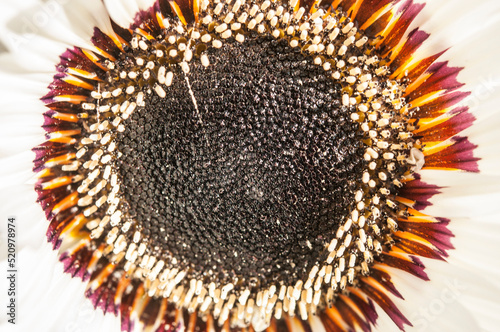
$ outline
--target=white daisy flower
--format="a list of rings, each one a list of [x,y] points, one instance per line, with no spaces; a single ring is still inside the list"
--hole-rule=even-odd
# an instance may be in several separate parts
[[[494,49],[500,24],[500,6],[497,2],[368,0],[300,1],[238,0],[218,1],[74,0],[30,1],[2,4],[0,39],[7,50],[0,55],[1,89],[0,157],[2,206],[0,269],[8,275],[0,281],[4,313],[0,319],[1,331],[230,331],[497,331],[499,324],[500,181],[498,136],[500,71]]]

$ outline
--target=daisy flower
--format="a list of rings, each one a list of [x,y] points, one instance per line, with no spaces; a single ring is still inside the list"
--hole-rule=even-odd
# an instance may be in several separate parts
[[[0,57],[2,77],[1,140],[2,218],[1,267],[9,275],[2,279],[2,331],[87,331],[497,331],[499,324],[499,185],[498,104],[500,73],[494,50],[500,25],[500,4],[492,2],[385,0],[281,1],[259,0],[184,0],[32,1],[2,5],[1,39],[7,50]]]

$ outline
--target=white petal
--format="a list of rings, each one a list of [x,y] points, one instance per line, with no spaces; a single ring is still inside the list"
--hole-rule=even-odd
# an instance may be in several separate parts
[[[16,62],[23,68],[30,70],[52,70],[60,55],[66,48],[76,46],[92,49],[94,48],[90,40],[93,34],[94,27],[98,27],[105,32],[112,31],[107,12],[100,0],[92,0],[88,1],[82,0],[69,1],[65,0],[54,0],[45,2],[35,2],[30,6],[10,17],[7,26],[0,26],[5,31],[0,31],[0,41],[6,45],[10,52],[16,54]],[[12,8],[11,1],[6,8]],[[42,63],[33,63],[34,59]]]
[[[41,332],[64,331],[119,331],[119,320],[113,315],[103,315],[102,311],[94,309],[91,303],[84,297],[85,285],[78,279],[73,279],[67,274],[62,271],[63,265],[57,261],[56,253],[46,244],[35,249],[26,249],[19,252],[17,280],[17,315],[16,326],[7,322],[7,317],[4,313],[0,318],[0,330],[5,331],[31,331],[35,329]],[[4,276],[0,282],[0,287],[4,290],[8,288],[7,280]],[[7,270],[6,261],[2,261],[0,265],[2,272]],[[35,275],[37,282],[32,282]]]
[[[416,56],[428,56],[449,47],[449,50],[437,61],[449,61],[449,65],[455,67],[464,67],[457,79],[467,85],[461,89],[472,93],[457,106],[468,106],[470,111],[477,119],[473,127],[467,130],[463,134],[468,136],[472,142],[480,146],[474,153],[481,158],[479,165],[481,172],[491,174],[500,175],[500,168],[496,167],[500,161],[500,129],[500,117],[497,110],[500,102],[500,67],[498,57],[498,32],[500,28],[500,2],[487,0],[475,1],[472,6],[469,2],[462,5],[457,0],[446,0],[442,1],[427,1],[425,6],[411,27],[418,27],[431,34],[422,47],[416,52]]]
[[[498,112],[490,116],[478,119],[474,126],[464,132],[464,134],[470,138],[470,141],[478,146],[474,152],[476,157],[480,158],[478,165],[481,173],[495,176],[500,180],[500,169],[498,166],[500,163],[500,115]],[[481,104],[481,109],[488,109],[486,110],[496,109],[500,103],[500,99],[497,92],[491,99]],[[496,180],[498,184],[500,181]]]
[[[499,182],[498,176],[492,176],[459,172],[437,171],[426,170],[421,172],[422,180],[427,183],[433,184],[442,187],[439,195],[433,196],[429,201],[433,204],[426,208],[424,212],[431,215],[449,218],[460,217],[472,217],[489,215],[500,211],[500,207],[497,203],[500,201]]]
[[[447,315],[443,318],[439,317],[436,321],[446,321],[449,323],[457,323],[455,331],[493,331],[498,330],[490,327],[500,325],[500,318],[496,315],[490,315],[500,309],[498,302],[498,297],[500,293],[498,282],[492,282],[487,278],[473,269],[458,265],[452,261],[448,264],[443,262],[439,262],[428,260],[424,260],[424,264],[429,268],[432,286],[426,285],[425,291],[434,289],[434,296],[426,297],[427,301],[424,305],[430,310],[439,308],[439,304],[445,304],[446,310],[441,313],[438,309],[434,316]],[[480,328],[475,327],[473,328],[467,326],[467,324],[477,324]]]
[[[135,0],[104,0],[104,4],[108,10],[110,17],[118,24],[123,27],[128,28],[134,21],[135,15],[140,10],[139,3]]]
[[[141,10],[147,9],[154,5],[155,0],[104,0],[104,3],[108,11],[111,18],[119,25],[123,27],[128,28],[133,23],[137,13]]]

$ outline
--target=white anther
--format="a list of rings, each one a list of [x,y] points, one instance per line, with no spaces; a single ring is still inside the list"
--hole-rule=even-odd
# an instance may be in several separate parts
[[[217,33],[221,33],[225,31],[227,29],[227,25],[228,24],[224,23],[220,25],[215,28],[215,30]]]
[[[221,48],[222,46],[222,42],[219,40],[213,40],[212,45],[216,48]]]
[[[254,19],[252,19],[247,26],[249,28],[247,29],[253,30],[257,24],[257,21]]]
[[[128,86],[126,89],[126,93],[129,94],[130,94],[134,93],[135,89],[135,87],[133,86]]]
[[[220,15],[221,12],[224,6],[224,4],[223,3],[219,3],[214,10],[214,12],[216,15]]]
[[[204,43],[207,43],[211,41],[211,35],[209,34],[205,34],[201,37],[201,41]]]
[[[295,14],[294,18],[298,21],[300,21],[300,20],[305,12],[305,8],[304,7],[300,7],[298,11]]]
[[[155,92],[157,93],[159,97],[164,98],[166,97],[166,93],[164,89],[159,85],[155,85],[154,88]]]
[[[354,23],[352,22],[348,23],[347,26],[346,24],[342,30],[342,33],[346,34],[354,27]]]
[[[410,156],[406,159],[407,163],[411,165],[415,165],[415,167],[413,171],[416,172],[420,171],[425,163],[425,157],[421,150],[420,150],[416,148],[412,148],[410,151]]]
[[[210,64],[208,56],[206,54],[202,54],[200,58],[201,62],[204,67],[206,67]]]
[[[352,36],[348,38],[344,41],[343,46],[349,47],[347,46],[350,46],[353,42],[354,44],[355,39],[355,38],[356,37]]]
[[[227,24],[231,23],[234,18],[234,13],[230,12],[231,13],[228,13],[224,19],[224,22]]]
[[[356,47],[360,47],[364,45],[368,40],[369,39],[365,36],[355,42]]]
[[[164,84],[166,79],[166,68],[163,66],[161,66],[158,71],[158,81],[160,84]]]
[[[352,76],[348,76],[346,79],[346,82],[350,84],[354,84],[356,81],[357,80],[356,77]]]
[[[144,40],[141,39],[138,44],[139,44],[139,48],[143,49],[141,50],[146,50],[148,49],[148,45],[146,44]]]
[[[210,15],[208,15],[206,16],[202,19],[202,23],[206,25],[208,25],[210,22],[211,24],[212,18]]]
[[[229,30],[224,31],[221,35],[222,38],[225,39],[230,38],[232,34],[232,31],[228,29]]]
[[[244,35],[238,33],[235,37],[235,40],[241,43],[243,43],[245,39]]]
[[[245,12],[244,12],[239,16],[238,21],[239,23],[244,24],[246,21],[248,17],[248,14]]]
[[[264,19],[264,15],[263,13],[259,13],[255,18],[257,24],[260,24],[263,20]]]
[[[349,95],[345,94],[342,97],[342,104],[345,106],[349,106]]]

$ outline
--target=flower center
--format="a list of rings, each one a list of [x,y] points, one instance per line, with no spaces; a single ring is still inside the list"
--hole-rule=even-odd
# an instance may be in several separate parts
[[[358,124],[350,119],[353,107],[341,106],[341,85],[324,75],[324,70],[283,40],[255,34],[246,37],[245,43],[227,42],[220,48],[206,52],[212,64],[206,68],[199,62],[193,62],[185,75],[179,67],[173,70],[175,80],[165,90],[166,98],[145,92],[145,107],[138,110],[127,120],[125,131],[117,136],[117,150],[123,154],[116,164],[124,190],[123,195],[144,236],[150,238],[150,246],[160,249],[162,256],[175,257],[180,268],[191,268],[193,277],[205,276],[211,281],[230,283],[235,277],[241,280],[241,287],[248,287],[257,280],[263,287],[275,282],[294,283],[308,273],[353,206],[356,183],[360,181],[364,165],[362,139]]]

